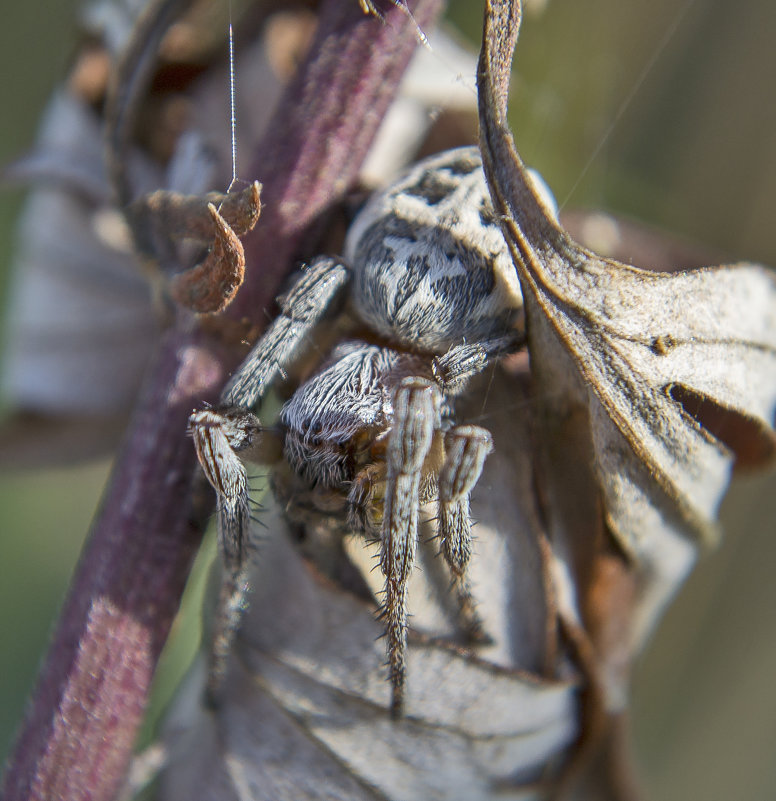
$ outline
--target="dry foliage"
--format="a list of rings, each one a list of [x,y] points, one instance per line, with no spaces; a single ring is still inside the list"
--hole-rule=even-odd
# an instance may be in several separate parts
[[[495,444],[471,502],[477,540],[471,567],[472,592],[491,642],[473,649],[462,642],[432,538],[435,524],[427,519],[409,592],[411,621],[406,717],[391,721],[380,622],[375,617],[380,581],[373,571],[377,551],[332,521],[288,520],[272,499],[262,511],[250,605],[217,709],[201,706],[202,677],[195,671],[162,736],[169,753],[158,794],[161,799],[424,799],[634,798],[623,739],[631,664],[665,605],[687,575],[702,544],[714,540],[716,512],[735,462],[757,466],[773,455],[776,443],[772,426],[776,401],[776,283],[772,272],[751,264],[666,273],[643,270],[598,257],[573,241],[535,194],[506,126],[506,100],[521,3],[491,0],[487,5],[478,74],[482,156],[492,196],[521,281],[527,321],[529,359],[516,360],[474,383],[461,417],[486,420]],[[103,171],[46,160],[57,147],[51,146],[26,163],[29,174],[59,181],[43,198],[56,205],[57,228],[92,225],[95,208],[110,208]],[[319,212],[344,186],[310,179],[320,148],[300,168],[289,159],[287,197],[260,174],[270,192],[253,243],[270,241],[310,197]],[[208,261],[171,279],[174,300],[197,311],[218,311],[238,290],[242,248],[222,228],[222,237],[238,255],[225,259],[215,249],[210,262],[231,266],[212,286]],[[152,241],[140,250],[160,261],[182,261],[156,197],[141,206]],[[189,394],[174,396],[184,408],[209,393],[235,361],[234,353],[213,368],[213,381],[201,381],[210,363],[193,367]],[[301,242],[310,242],[310,214],[272,254],[286,265]],[[143,190],[165,181],[135,154],[132,176]],[[90,133],[89,148],[98,136],[82,108],[60,103]],[[109,237],[116,274],[126,271],[131,258]],[[124,734],[116,763],[119,776],[132,738]],[[357,133],[349,129],[335,138],[343,154]],[[86,206],[68,206],[62,186],[85,199]],[[144,316],[150,318],[148,299],[132,279]],[[75,367],[67,366],[60,384],[65,397]],[[99,241],[86,248],[90,262],[100,258]],[[131,342],[136,361],[146,358],[142,343]],[[177,308],[178,321],[192,327],[193,317]],[[299,102],[280,122],[298,121]],[[184,165],[201,165],[201,155],[179,159]],[[410,19],[404,37],[418,35]],[[72,133],[67,148],[82,141]],[[256,297],[256,278],[246,296]]]

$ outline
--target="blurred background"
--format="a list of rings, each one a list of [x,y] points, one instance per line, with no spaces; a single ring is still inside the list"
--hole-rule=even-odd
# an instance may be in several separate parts
[[[776,5],[770,0],[688,0],[550,0],[529,5],[518,49],[512,108],[516,140],[524,160],[541,171],[563,206],[605,209],[638,218],[705,244],[733,260],[748,259],[776,266],[776,97]],[[776,473],[737,477],[722,509],[724,539],[720,549],[705,555],[660,627],[636,672],[632,716],[639,768],[651,798],[755,801],[776,795],[776,692],[772,686],[776,670],[776,543],[772,522],[776,514]],[[0,475],[0,756],[6,755],[109,468],[107,459],[54,469],[7,470]],[[0,136],[0,162],[5,163],[31,146],[39,114],[76,47],[75,2],[10,4],[0,34],[0,105],[4,110]],[[161,707],[195,642],[202,571],[189,592],[191,613],[180,625],[158,686],[156,708]],[[10,190],[0,193],[0,289],[5,299],[13,248],[13,222],[22,195]],[[481,3],[459,0],[450,3],[449,20],[474,43],[479,35]],[[212,555],[211,544],[199,559],[203,567]]]

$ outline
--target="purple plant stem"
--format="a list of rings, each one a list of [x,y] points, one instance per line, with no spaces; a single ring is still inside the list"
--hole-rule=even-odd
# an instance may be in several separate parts
[[[3,799],[107,799],[113,797],[126,768],[138,726],[142,718],[155,665],[177,608],[194,553],[201,541],[201,530],[190,511],[190,491],[194,459],[183,433],[188,412],[203,397],[216,398],[223,374],[215,355],[197,344],[194,337],[173,329],[164,336],[141,402],[105,493],[103,503],[82,554],[5,781]]]
[[[271,293],[266,292],[266,274],[286,276],[290,259],[297,255],[302,239],[316,220],[352,187],[381,120],[396,93],[401,78],[417,45],[417,29],[405,12],[384,0],[384,23],[360,13],[357,0],[327,0],[323,3],[321,22],[311,48],[317,57],[296,74],[247,174],[262,181],[262,218],[245,241],[246,263],[258,265],[247,277],[230,312],[257,320],[257,308],[263,312],[272,301],[278,285],[273,283]],[[444,6],[444,0],[420,0],[412,5],[414,18],[422,28],[428,28]],[[296,132],[296,136],[277,135],[281,132]]]
[[[137,409],[77,569],[5,777],[2,796],[7,801],[46,799],[105,801],[114,798],[125,775],[160,651],[167,637],[207,516],[193,493],[194,452],[185,432],[188,413],[204,401],[214,400],[237,359],[208,341],[184,319],[164,335]],[[343,195],[354,179],[416,43],[414,24],[398,8],[388,8],[384,24],[360,14],[356,0],[325,0],[319,30],[308,57],[287,92],[270,131],[257,150],[255,173],[264,182],[263,215],[246,248],[249,272],[235,312],[262,325],[306,231],[328,205]],[[412,8],[420,25],[427,26],[442,7],[442,0],[421,0]]]

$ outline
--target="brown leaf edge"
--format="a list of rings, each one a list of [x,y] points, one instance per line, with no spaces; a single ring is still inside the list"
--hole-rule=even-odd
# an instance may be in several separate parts
[[[176,612],[192,560],[213,506],[210,496],[193,491],[194,449],[184,433],[191,409],[216,398],[238,356],[224,351],[184,317],[164,334],[73,579],[3,780],[2,797],[8,801],[27,799],[84,798],[99,801],[115,798],[129,764],[134,740],[143,715],[156,663]],[[246,246],[246,261],[259,267],[249,271],[233,314],[245,314],[261,327],[306,232],[326,208],[351,185],[416,45],[416,25],[398,8],[385,13],[385,24],[362,15],[356,3],[327,0],[321,5],[319,30],[306,60],[287,89],[269,133],[257,147],[252,171],[264,183],[264,202],[271,213],[263,215]],[[413,11],[419,25],[428,26],[441,10],[442,0],[419,0]],[[150,71],[141,69],[120,92],[128,106],[136,103]],[[151,8],[170,22],[179,3],[161,2]],[[130,199],[126,175],[114,175],[120,198]],[[126,146],[127,130],[119,121],[113,132],[120,149]],[[147,35],[144,45],[153,56],[157,47]]]
[[[245,258],[243,246],[238,236],[219,213],[214,204],[209,204],[208,209],[215,228],[214,242],[210,251],[201,263],[172,277],[169,284],[171,298],[179,305],[198,313],[217,313],[225,310],[235,297],[244,280],[245,266]]]
[[[590,537],[587,587],[579,588],[585,621],[581,623],[574,610],[565,609],[562,603],[557,608],[557,623],[575,664],[585,681],[579,697],[580,733],[576,744],[555,779],[551,791],[552,799],[579,798],[605,798],[620,801],[639,801],[642,797],[632,765],[627,726],[627,714],[624,710],[610,711],[607,670],[628,670],[631,656],[618,647],[622,626],[628,624],[635,578],[627,562],[604,535],[600,513],[588,511],[582,515],[593,530],[586,532]],[[478,75],[482,154],[484,168],[493,194],[495,166],[508,170],[521,164],[506,119],[506,102],[512,58],[521,21],[520,0],[487,0]],[[551,220],[536,213],[523,222],[528,226],[535,224],[548,237],[561,232]],[[526,191],[531,192],[518,166],[508,174]],[[528,240],[537,235],[535,231],[525,236]],[[614,665],[606,663],[613,655]]]

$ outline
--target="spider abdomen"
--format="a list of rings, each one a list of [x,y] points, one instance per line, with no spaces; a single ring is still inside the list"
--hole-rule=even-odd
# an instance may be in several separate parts
[[[482,341],[502,336],[522,321],[522,299],[515,268],[493,211],[477,148],[471,147],[449,151],[421,162],[383,192],[375,194],[354,221],[347,236],[344,255],[353,272],[351,298],[357,313],[369,327],[397,344],[418,351],[441,353],[461,341]]]

